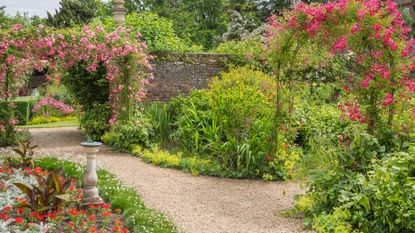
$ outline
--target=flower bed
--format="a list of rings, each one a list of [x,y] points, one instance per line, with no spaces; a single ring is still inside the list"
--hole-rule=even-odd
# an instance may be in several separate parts
[[[23,190],[27,187],[34,190],[42,187],[39,177],[47,177],[52,172],[44,171],[39,167],[33,168],[17,169],[11,168],[4,164],[0,164],[0,175],[1,179],[0,188],[0,232],[104,232],[130,232],[124,225],[122,220],[121,210],[117,208],[112,210],[110,204],[91,205],[87,208],[81,208],[77,203],[82,197],[82,190],[77,188],[74,178],[69,180],[68,189],[65,195],[70,196],[70,202],[65,201],[65,205],[60,206],[48,206],[45,208],[38,208],[40,205],[31,202],[31,198]],[[63,181],[64,177],[58,177],[59,180]],[[41,197],[36,200],[40,201]]]
[[[12,162],[8,167],[9,160],[0,161],[0,232],[98,232],[160,232],[173,233],[177,231],[174,225],[162,215],[146,208],[135,191],[122,185],[115,177],[104,171],[98,171],[100,189],[102,197],[112,204],[89,205],[83,208],[78,204],[82,197],[82,189],[77,188],[85,168],[74,163],[48,158],[36,161],[36,168],[12,168]],[[26,194],[30,190],[35,190],[38,186],[40,191],[48,188],[42,185],[42,180],[48,183],[48,176],[52,177],[58,171],[60,175],[57,179],[62,188],[67,187],[67,191],[63,195],[53,194],[67,200],[64,205],[58,205],[53,208],[39,208],[39,204],[32,202],[33,198]]]

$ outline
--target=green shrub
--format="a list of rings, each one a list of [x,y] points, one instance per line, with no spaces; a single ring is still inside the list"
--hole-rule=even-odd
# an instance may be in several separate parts
[[[29,123],[30,125],[43,124],[55,122],[57,122],[61,121],[61,118],[57,117],[48,117],[40,115],[41,116],[37,116],[32,119]]]
[[[71,95],[73,96],[77,103],[82,106],[83,111],[88,111],[92,108],[94,104],[102,104],[107,103],[109,96],[109,86],[108,81],[105,76],[106,76],[106,69],[104,65],[99,66],[96,72],[91,73],[86,70],[86,65],[81,63],[69,69],[62,78],[62,84],[66,86]]]
[[[28,99],[24,100],[15,100],[11,103],[15,106],[13,108],[14,116],[18,121],[19,126],[20,125],[24,125],[28,123],[31,116],[32,115],[31,110],[33,109],[34,105],[34,99]],[[4,102],[0,102],[0,109],[6,109],[6,103]]]
[[[280,131],[280,140],[277,146],[273,139],[275,128],[275,102],[277,85],[273,78],[261,72],[244,67],[234,69],[213,79],[208,90],[193,91],[188,98],[179,97],[180,105],[174,99],[173,104],[179,111],[176,124],[177,128],[174,134],[174,138],[185,151],[191,154],[196,153],[201,157],[218,163],[246,177],[262,177],[265,173],[268,180],[271,174],[273,179],[290,177],[301,153],[291,144],[290,137],[286,132]]]
[[[341,171],[336,174],[338,178],[342,174],[347,180],[341,178],[342,182],[334,182],[330,188],[330,183],[325,183],[327,195],[331,195],[334,201],[331,208],[321,208],[321,204],[324,200],[322,194],[318,195],[314,190],[311,197],[318,201],[317,204],[320,208],[313,207],[311,213],[318,217],[313,219],[313,227],[320,232],[351,232],[354,230],[361,232],[411,232],[415,231],[415,213],[413,207],[415,203],[414,181],[415,173],[415,151],[413,147],[409,152],[397,152],[390,155],[383,160],[375,160],[366,173],[356,173],[352,175]],[[342,228],[345,231],[335,231]]]
[[[181,38],[177,36],[173,28],[173,23],[169,19],[161,17],[156,14],[151,12],[144,11],[138,13],[134,12],[127,15],[125,22],[126,26],[131,27],[132,33],[138,34],[139,32],[142,36],[142,40],[147,44],[149,51],[183,52],[202,52],[202,47],[193,44],[189,38]],[[113,16],[104,20],[104,24],[107,29],[114,30],[116,26]]]
[[[141,145],[139,146],[149,147],[151,137],[154,135],[152,126],[147,118],[140,114],[136,115],[138,116],[133,117],[127,121],[119,121],[112,126],[110,131],[105,134],[102,138],[103,142],[117,149],[122,150],[131,151],[135,145]]]
[[[109,131],[110,127],[108,123],[110,116],[110,109],[108,104],[99,104],[95,103],[94,105],[81,115],[80,122],[80,127],[84,130],[85,134],[92,138],[93,140],[97,141],[101,141],[101,137],[107,132]]]

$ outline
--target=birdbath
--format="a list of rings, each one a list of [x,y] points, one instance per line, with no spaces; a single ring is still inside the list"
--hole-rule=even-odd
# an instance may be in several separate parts
[[[84,184],[83,193],[83,197],[81,203],[83,205],[96,204],[100,204],[104,201],[99,197],[99,191],[97,187],[96,187],[98,179],[96,168],[96,155],[99,151],[100,147],[103,144],[99,142],[93,142],[90,138],[86,142],[82,142],[81,145],[83,147],[83,151],[87,158],[87,164],[86,169],[83,180],[83,186]]]

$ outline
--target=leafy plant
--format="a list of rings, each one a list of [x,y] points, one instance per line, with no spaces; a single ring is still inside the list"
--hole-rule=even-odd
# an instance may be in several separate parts
[[[81,115],[80,122],[81,128],[84,129],[85,134],[90,136],[94,141],[100,141],[102,136],[110,129],[108,122],[110,118],[110,109],[108,105],[95,103],[90,108]]]
[[[154,134],[152,126],[149,121],[146,117],[139,113],[127,121],[119,121],[112,127],[110,131],[104,134],[102,138],[103,142],[117,149],[130,151],[135,145],[140,145],[144,147],[150,147],[150,140]]]
[[[30,209],[39,213],[46,212],[52,210],[56,210],[61,208],[71,201],[71,197],[67,192],[71,184],[71,180],[68,178],[62,178],[63,172],[63,167],[50,172],[46,177],[39,174],[34,174],[36,178],[38,184],[30,187],[24,184],[20,183],[14,183],[15,186],[20,189],[23,193],[27,195],[28,202],[23,202],[17,205],[19,207],[30,208]]]
[[[34,165],[33,157],[34,153],[34,149],[37,148],[37,145],[33,146],[29,145],[31,144],[31,139],[30,139],[26,141],[22,140],[18,140],[19,148],[13,148],[12,150],[18,154],[19,156],[20,157],[16,158],[11,157],[7,158],[6,162],[8,166],[16,168],[20,168],[33,167]]]

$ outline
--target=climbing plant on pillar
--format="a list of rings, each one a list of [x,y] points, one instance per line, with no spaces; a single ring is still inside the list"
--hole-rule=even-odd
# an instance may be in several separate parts
[[[293,10],[285,12],[283,17],[271,21],[271,28],[267,45],[269,53],[269,61],[273,66],[277,76],[282,74],[289,77],[289,70],[293,63],[285,64],[293,59],[285,59],[284,54],[290,54],[294,58],[299,48],[308,48],[313,47],[323,55],[317,64],[325,63],[327,59],[341,59],[346,64],[344,76],[339,79],[344,85],[344,90],[349,94],[347,100],[339,104],[339,108],[344,112],[344,117],[367,125],[368,133],[377,134],[386,125],[398,127],[396,119],[397,108],[400,107],[399,111],[406,112],[411,111],[410,104],[414,88],[414,80],[410,74],[414,67],[414,62],[413,58],[415,41],[408,38],[411,29],[405,26],[401,13],[397,10],[395,1],[364,0],[342,0],[325,4],[316,3],[309,5],[301,3]],[[280,38],[290,38],[285,41]],[[279,68],[285,66],[285,70]]]

